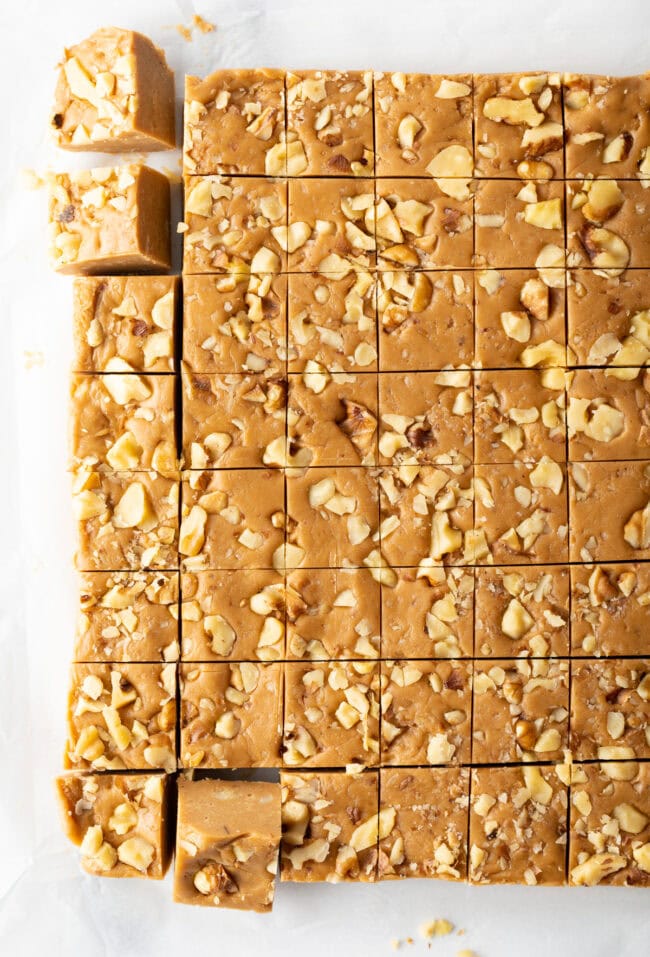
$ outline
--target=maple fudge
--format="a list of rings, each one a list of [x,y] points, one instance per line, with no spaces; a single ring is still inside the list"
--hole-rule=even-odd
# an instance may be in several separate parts
[[[491,659],[474,663],[473,698],[472,762],[476,764],[498,764],[533,760],[550,761],[559,759],[564,748],[568,747],[569,715],[569,664],[567,660],[527,659],[520,658],[513,660]]]
[[[570,560],[576,562],[643,560],[650,558],[650,464],[641,462],[593,462],[573,463],[569,470]]]
[[[49,207],[49,247],[52,264],[58,273],[96,275],[106,273],[167,271],[171,265],[170,226],[170,194],[169,181],[165,175],[141,164],[130,164],[114,168],[104,167],[54,175],[50,184]]]
[[[180,611],[181,625],[181,652],[183,661],[211,661],[228,659],[238,661],[274,661],[284,658],[285,610],[284,577],[272,571],[247,569],[224,571],[202,571],[195,573],[183,573],[181,578],[182,602]]]
[[[619,659],[575,661],[572,666],[571,699],[571,746],[577,760],[608,760],[650,758],[650,659],[637,658]]]
[[[280,803],[280,785],[270,782],[206,779],[198,780],[181,778],[178,782],[178,807],[175,857],[174,900],[179,903],[266,912],[272,909],[278,863],[281,830]]]
[[[480,564],[517,564],[562,563],[568,560],[568,523],[565,466],[544,456],[537,463],[516,461],[512,464],[480,465],[475,466],[475,525],[480,540],[477,544],[476,557]]]
[[[607,371],[581,369],[571,375],[568,387],[568,407],[567,414],[569,459],[573,461],[650,459],[650,376],[647,372],[633,380],[623,380],[607,375]]]
[[[449,880],[465,880],[467,876],[468,807],[469,803],[469,768],[437,768],[404,769],[384,768],[380,769],[380,810],[383,833],[379,840],[378,875],[380,879],[419,878],[435,878]]]
[[[569,568],[565,566],[520,566],[478,568],[475,602],[475,656],[480,657],[530,657],[534,658],[567,657],[569,653]]]
[[[497,179],[479,181],[475,195],[475,265],[497,269],[512,268],[533,268],[553,253],[552,265],[558,267],[564,266],[565,226],[563,184],[555,181],[517,181]]]
[[[567,833],[568,790],[554,767],[529,764],[518,767],[494,767],[474,768],[471,772],[471,792],[469,826],[469,881],[474,884],[501,884],[560,885],[564,883]]]
[[[566,136],[566,178],[578,178],[608,175],[625,179],[650,179],[650,75],[623,77],[566,74],[562,77]]]
[[[198,571],[204,569],[234,569],[242,567],[273,568],[282,560],[284,541],[284,483],[282,474],[277,470],[246,469],[242,470],[221,470],[185,473],[182,485],[182,502],[179,547],[183,568],[187,571]]]
[[[136,470],[153,468],[160,472],[171,471],[177,468],[174,397],[175,380],[173,375],[155,375],[149,376],[128,372],[112,372],[114,359],[107,364],[108,374],[94,375],[78,374],[72,376],[70,389],[70,413],[71,467],[106,470]]]
[[[370,272],[359,270],[342,277],[305,274],[293,274],[288,277],[288,351],[290,372],[301,372],[314,363],[329,371],[372,372],[377,370],[376,280]]]
[[[287,175],[283,141],[285,137],[284,76],[282,71],[270,69],[221,69],[202,79],[195,76],[185,76],[183,166],[187,174],[273,175]]]
[[[179,658],[178,623],[179,582],[177,573],[133,572],[87,572],[79,574],[79,604],[73,658],[74,662],[173,661]]]
[[[485,74],[475,77],[474,99],[475,175],[488,178],[513,178],[545,180],[564,178],[564,132],[560,75],[556,73],[543,73],[517,74]]]
[[[375,661],[355,661],[307,662],[291,661],[285,664],[285,687],[283,761],[285,766],[326,767],[344,767],[354,764],[371,767],[379,762],[379,666]]]
[[[335,71],[305,70],[286,73],[287,123],[287,168],[289,176],[373,176],[375,170],[373,128],[373,76],[371,71]]]
[[[473,196],[466,180],[442,179],[435,181],[420,179],[384,179],[376,181],[376,209],[375,213],[378,269],[388,271],[418,269],[462,269],[472,267],[474,250],[474,209]]]
[[[650,765],[631,761],[617,764],[574,765],[572,769],[569,846],[569,884],[592,886],[598,884],[637,886],[649,886],[650,880]]]
[[[640,655],[650,656],[650,636],[647,626],[648,613],[647,609],[650,602],[650,563],[634,563],[615,565],[571,565],[571,606],[572,610],[571,655],[615,656]]]
[[[288,268],[290,272],[310,272],[325,275],[331,274],[342,280],[350,271],[366,272],[375,265],[375,197],[373,181],[355,181],[347,179],[305,179],[289,181],[289,209],[287,234]]]
[[[565,320],[565,272],[555,267],[536,269],[483,270],[476,274],[476,320],[475,325],[476,365],[481,368],[490,369],[563,367],[567,359]],[[550,373],[542,378],[542,385],[548,386]],[[561,377],[554,377],[559,383]]]
[[[176,724],[176,664],[123,663],[85,663],[72,665],[68,706],[68,737],[64,757],[64,767],[107,771],[163,769],[169,772],[176,770],[175,742]]]
[[[287,574],[286,589],[287,656],[292,659],[324,660],[339,659],[377,659],[380,652],[380,586],[367,569],[297,569]]]
[[[568,266],[593,267],[602,275],[617,278],[629,268],[650,268],[650,228],[648,224],[650,201],[642,183],[604,179],[566,183]]]
[[[639,374],[639,368],[650,364],[650,319],[647,312],[650,307],[650,272],[646,270],[632,270],[619,277],[607,276],[593,270],[577,269],[572,272],[573,280],[568,290],[568,332],[571,349],[569,357],[573,365],[607,366],[608,376],[620,379],[635,379]]]
[[[286,271],[287,186],[285,181],[248,177],[213,176],[188,176],[185,181],[184,236],[183,271],[189,274],[204,273],[247,275],[251,273],[277,273]]]
[[[384,831],[386,815],[382,818],[378,806],[378,773],[371,771],[360,773],[328,772],[293,772],[281,771],[282,806],[281,881],[322,882],[374,881],[376,877],[378,834]]]
[[[169,865],[171,849],[168,838],[168,822],[170,798],[169,777],[164,774],[93,774],[72,772],[56,778],[56,789],[66,835],[79,848],[81,867],[92,875],[110,877],[142,877],[159,880],[165,876]]]
[[[70,150],[110,152],[147,151],[171,149],[175,147],[175,108],[174,75],[167,65],[164,52],[145,36],[133,31],[108,27],[97,30],[85,40],[66,49],[59,71],[50,123],[58,146]]]
[[[473,292],[474,279],[472,272],[425,272],[381,271],[378,278],[378,323],[380,371],[390,371],[443,369],[451,365],[463,366],[472,365],[474,360]]]
[[[470,759],[471,729],[471,664],[463,661],[383,660],[381,664],[381,735],[380,756],[382,765],[409,766],[413,765],[468,764]]]
[[[154,471],[128,471],[100,472],[80,469],[73,475],[73,510],[77,525],[78,544],[75,560],[77,568],[82,571],[163,569],[178,568],[178,518],[179,484],[177,475],[162,475]]]
[[[73,341],[74,349],[73,368],[76,373],[101,373],[117,363],[121,364],[123,370],[138,373],[155,373],[174,372],[176,365],[174,331],[179,282],[179,278],[172,276],[111,276],[107,277],[79,277],[73,281]]]
[[[233,768],[276,767],[280,765],[280,742],[282,731],[282,666],[276,663],[264,664],[250,662],[232,663],[225,662],[197,664],[193,662],[180,665],[180,740],[179,763],[183,768]]]
[[[473,78],[470,74],[445,76],[416,73],[377,73],[374,78],[376,161],[376,174],[381,177],[424,176],[463,178],[471,177],[473,144],[472,121],[472,92]]]

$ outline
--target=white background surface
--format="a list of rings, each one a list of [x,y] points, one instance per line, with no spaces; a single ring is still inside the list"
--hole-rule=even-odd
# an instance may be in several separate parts
[[[62,754],[67,667],[72,644],[74,593],[70,558],[73,544],[66,461],[66,381],[70,343],[70,280],[49,273],[45,255],[45,195],[21,189],[18,170],[87,163],[48,145],[46,125],[54,81],[54,67],[63,48],[105,24],[141,29],[165,48],[180,85],[184,70],[203,74],[222,66],[367,67],[435,72],[535,69],[630,73],[648,70],[648,0],[579,0],[513,4],[507,0],[389,0],[341,0],[182,2],[167,0],[2,0],[0,7],[0,140],[3,149],[0,179],[0,954],[24,957],[42,953],[72,957],[143,957],[182,953],[240,955],[389,955],[391,939],[414,935],[416,943],[403,949],[415,956],[428,950],[416,933],[420,921],[445,915],[467,934],[434,941],[430,953],[450,957],[466,946],[482,957],[583,957],[639,957],[650,952],[650,896],[641,889],[472,888],[425,881],[389,882],[374,886],[282,885],[270,918],[171,905],[170,882],[92,880],[78,871],[76,854],[61,835],[52,785]],[[219,25],[216,32],[185,43],[173,26],[190,20],[195,11]],[[177,170],[176,159],[167,153],[159,162]]]

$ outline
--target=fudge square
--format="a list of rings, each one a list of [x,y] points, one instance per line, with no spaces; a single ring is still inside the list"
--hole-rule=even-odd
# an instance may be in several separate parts
[[[591,462],[573,463],[569,469],[570,558],[572,562],[643,560],[650,558],[650,466],[647,461],[633,462]]]
[[[563,184],[553,181],[517,181],[498,179],[479,181],[475,196],[475,265],[497,269],[516,268],[533,268],[547,256],[549,246],[554,255],[553,265],[562,266],[564,262],[565,226]]]
[[[67,837],[79,847],[83,869],[92,875],[111,877],[142,877],[160,880],[165,876],[170,860],[168,833],[170,796],[169,777],[165,774],[96,774],[71,772],[56,778],[56,789]]]
[[[650,758],[650,658],[619,658],[604,660],[589,659],[573,662],[571,678],[571,746],[577,760],[640,759]]]
[[[604,271],[579,268],[572,271],[574,281],[569,285],[567,302],[568,334],[571,347],[569,357],[570,365],[600,367],[605,365],[608,376],[622,380],[634,380],[641,377],[639,369],[649,364],[650,356],[650,271],[635,269],[618,276],[605,275]]]
[[[570,461],[623,460],[650,459],[650,373],[644,372],[633,379],[622,379],[607,374],[609,370],[597,369],[579,369],[569,376],[567,417]]]
[[[590,266],[609,276],[616,277],[624,274],[628,267],[637,268],[650,268],[650,228],[648,224],[650,203],[645,187],[648,182],[600,179],[566,183],[568,266]]]
[[[650,602],[650,562],[600,565],[571,565],[571,606],[572,610],[571,651],[573,656],[626,656],[639,655],[650,656],[650,632],[647,627],[648,609]]]
[[[178,800],[174,884],[174,900],[179,903],[265,912],[272,910],[281,834],[280,799],[280,784],[269,782],[208,779],[195,780],[181,777],[178,782]]]
[[[330,178],[289,180],[289,210],[287,236],[288,262],[289,272],[306,272],[343,278],[351,271],[366,272],[375,266],[375,194],[373,181]]]

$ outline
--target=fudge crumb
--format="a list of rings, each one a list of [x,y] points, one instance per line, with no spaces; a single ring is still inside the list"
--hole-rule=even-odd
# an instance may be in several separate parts
[[[195,14],[192,19],[192,26],[198,29],[201,33],[206,34],[216,31],[216,25],[197,14]]]
[[[29,370],[33,368],[40,368],[44,366],[45,362],[44,352],[38,350],[24,350],[24,365],[26,370]]]
[[[420,935],[425,939],[430,939],[434,937],[441,937],[446,936],[452,932],[454,925],[446,919],[439,918],[423,924],[419,928]]]
[[[401,945],[401,941],[399,939],[395,938],[390,941],[390,943],[392,950],[396,951],[400,949]]]

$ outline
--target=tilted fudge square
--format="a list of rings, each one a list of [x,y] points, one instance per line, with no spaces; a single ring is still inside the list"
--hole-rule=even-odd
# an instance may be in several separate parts
[[[326,276],[331,274],[342,280],[351,271],[366,272],[375,265],[375,195],[373,181],[354,181],[347,179],[304,179],[289,181],[289,212],[286,239],[289,272],[312,272]]]
[[[183,165],[186,174],[277,175],[287,175],[283,141],[285,136],[284,75],[282,71],[270,69],[224,69],[215,71],[203,79],[193,76],[185,76]]]
[[[497,269],[512,268],[532,268],[542,264],[559,267],[564,265],[565,228],[563,184],[555,181],[516,181],[495,179],[479,181],[475,195],[475,265]],[[552,263],[544,262],[552,253]]]
[[[570,561],[575,562],[645,560],[650,558],[650,465],[644,461],[634,462],[591,462],[573,463],[569,469]]]
[[[66,50],[59,71],[51,123],[57,145],[67,150],[108,152],[149,151],[175,148],[175,109],[174,76],[166,62],[164,52],[145,36],[137,32],[109,27],[97,30],[88,38]]]
[[[206,779],[196,780],[183,778],[178,781],[178,806],[175,857],[174,900],[179,903],[266,912],[272,909],[278,863],[281,829],[279,784],[270,782]]]
[[[285,766],[324,767],[346,767],[352,763],[370,767],[379,763],[379,710],[380,676],[378,663],[370,661],[351,661],[307,662],[290,661],[285,664],[285,691],[283,761]]]
[[[607,374],[607,370],[592,370],[580,369],[570,375],[568,387],[568,409],[567,414],[569,449],[569,461],[650,459],[650,374],[646,372],[633,379],[622,380]]]
[[[606,276],[619,277],[629,268],[650,268],[650,199],[643,183],[609,179],[590,180],[566,183],[568,266],[593,267]]]
[[[635,379],[639,374],[639,368],[650,364],[650,272],[646,270],[629,270],[619,277],[604,275],[601,270],[576,269],[572,272],[573,280],[568,289],[568,334],[571,345],[569,360],[572,365],[606,366],[608,376],[620,379]]]
[[[50,186],[49,205],[49,241],[50,257],[55,270],[65,274],[98,275],[114,273],[167,271],[171,265],[170,224],[170,190],[167,176],[142,164],[130,164],[117,167],[105,167],[53,175]]]
[[[378,773],[371,771],[361,773],[281,771],[282,804],[281,881],[314,882],[329,881],[334,883],[354,881],[368,882],[376,879],[378,837],[385,829],[387,815],[380,816],[378,804]]]
[[[375,171],[373,129],[373,77],[371,71],[321,71],[308,70],[289,72],[286,76],[287,117],[287,176],[351,176],[372,177]]]
[[[435,878],[449,880],[465,880],[467,876],[468,807],[469,803],[469,768],[435,768],[405,769],[381,768],[380,773],[380,819],[383,832],[379,840],[378,873],[379,879],[419,878]]]
[[[515,767],[492,767],[476,768],[471,771],[471,792],[469,830],[469,881],[474,884],[502,884],[561,885],[565,883],[565,866],[567,834],[568,789],[553,766],[527,765]]]
[[[246,569],[223,571],[203,571],[181,574],[182,602],[180,611],[181,629],[181,653],[183,661],[275,661],[284,658],[285,610],[285,592],[283,576],[273,571]]]
[[[79,574],[79,607],[73,656],[75,662],[102,661],[112,662],[129,661],[175,661],[179,658],[178,625],[179,582],[177,573],[134,572],[85,572]]]
[[[280,765],[280,742],[282,730],[282,666],[276,663],[266,664],[249,662],[233,663],[223,662],[198,664],[191,662],[180,665],[180,742],[179,763],[182,768],[233,768],[276,767]]]
[[[571,653],[575,656],[603,656],[650,655],[650,632],[647,627],[648,609],[650,602],[650,563],[633,563],[616,565],[571,565],[571,602],[572,614],[571,637]]]
[[[117,664],[90,663],[72,665],[68,706],[68,737],[64,758],[64,767],[107,771],[163,769],[169,772],[176,770],[175,740],[176,724],[176,665],[133,663]]]
[[[124,371],[160,373],[175,371],[176,365],[174,331],[179,279],[173,276],[114,276],[110,277],[81,277],[74,280],[73,291],[73,315],[74,371],[85,373],[100,373],[119,363]]]
[[[171,850],[168,837],[169,791],[169,777],[165,774],[93,774],[72,772],[56,778],[56,788],[66,835],[79,848],[82,868],[92,875],[110,877],[141,877],[159,880],[164,877],[169,865]]]
[[[598,759],[602,761],[625,759],[646,759],[650,757],[650,659],[636,658],[604,660],[590,659],[572,662],[571,685],[571,744],[574,755],[579,760]]]
[[[422,176],[471,178],[473,141],[472,128],[472,76],[468,74],[447,76],[396,72],[374,74],[376,163],[377,177]]]

